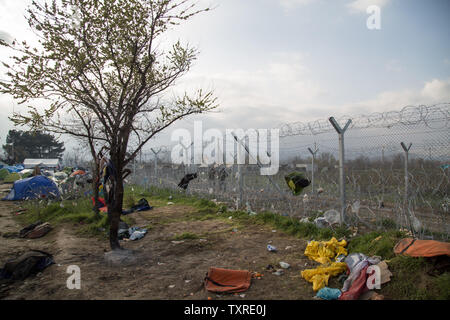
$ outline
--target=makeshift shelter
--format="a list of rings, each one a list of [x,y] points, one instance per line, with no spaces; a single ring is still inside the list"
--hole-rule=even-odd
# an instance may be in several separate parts
[[[41,168],[42,169],[50,169],[55,170],[60,166],[60,162],[59,159],[25,159],[24,162],[24,168],[27,169],[32,169],[36,167],[37,166]]]
[[[41,198],[59,198],[60,194],[59,190],[55,183],[50,179],[44,176],[35,176],[30,178],[19,180],[15,182],[8,196],[6,196],[3,200],[15,201],[16,200],[25,200]]]
[[[17,173],[23,170],[25,168],[21,165],[16,165],[14,166],[5,166],[4,169],[8,170],[9,173]]]

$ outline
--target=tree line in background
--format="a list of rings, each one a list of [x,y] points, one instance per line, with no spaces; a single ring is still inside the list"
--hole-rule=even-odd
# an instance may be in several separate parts
[[[5,157],[2,161],[10,165],[21,163],[27,158],[38,159],[61,159],[65,150],[63,142],[59,142],[53,135],[39,131],[31,132],[33,131],[9,130],[6,140],[6,144],[3,145],[3,149],[5,153]]]

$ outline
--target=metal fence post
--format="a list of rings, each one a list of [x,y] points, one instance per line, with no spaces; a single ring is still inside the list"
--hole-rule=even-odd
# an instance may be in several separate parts
[[[405,205],[407,205],[409,196],[408,197],[409,191],[409,184],[408,171],[408,167],[409,151],[412,145],[412,143],[410,143],[408,147],[402,142],[401,141],[401,145],[404,151],[405,155],[405,162],[404,167],[405,171],[404,175],[405,183],[405,188],[404,201]]]
[[[314,151],[310,148],[308,147],[309,152],[312,154],[312,170],[311,179],[312,195],[314,195],[314,175],[315,161],[315,157],[318,151],[319,151],[315,142],[314,147]]]
[[[405,183],[404,200],[404,208],[406,216],[408,220],[409,225],[411,232],[414,232],[414,228],[413,228],[411,219],[409,211],[409,186],[408,167],[409,155],[409,151],[412,145],[412,143],[410,143],[408,147],[402,142],[401,141],[401,145],[404,151],[405,156],[404,159],[405,160],[404,165],[404,179]]]
[[[243,198],[243,183],[242,168],[242,164],[239,164],[238,162],[238,179],[239,197],[239,202],[238,207],[239,209],[242,208]]]
[[[156,183],[157,177],[157,169],[158,155],[161,151],[161,149],[160,149],[156,152],[152,147],[151,149],[154,154],[154,167],[155,165],[154,170],[155,183]]]
[[[344,164],[344,156],[345,152],[344,147],[344,134],[347,129],[351,123],[351,120],[349,119],[344,127],[345,128],[341,128],[333,116],[328,119],[337,132],[339,136],[339,160],[340,182],[340,190],[341,212],[341,226],[345,221],[345,211],[346,207],[345,190],[345,185]]]

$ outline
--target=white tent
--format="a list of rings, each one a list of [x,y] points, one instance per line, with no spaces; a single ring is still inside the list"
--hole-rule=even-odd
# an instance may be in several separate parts
[[[58,168],[59,164],[59,159],[25,159],[24,161],[24,165],[25,169],[31,169],[37,166],[41,168],[45,168],[54,169]]]

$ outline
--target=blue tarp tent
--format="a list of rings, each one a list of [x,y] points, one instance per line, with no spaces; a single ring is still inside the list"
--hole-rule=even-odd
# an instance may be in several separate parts
[[[4,168],[8,170],[10,173],[17,172],[17,173],[24,169],[25,168],[21,165],[17,165],[13,166],[5,166]]]
[[[41,175],[15,181],[12,189],[8,196],[7,196],[2,200],[8,200],[12,201],[19,200],[25,200],[41,198],[59,198],[60,194],[59,190],[55,183],[47,177]]]

